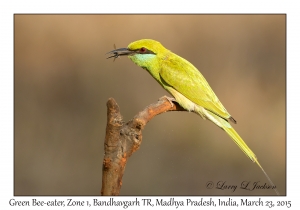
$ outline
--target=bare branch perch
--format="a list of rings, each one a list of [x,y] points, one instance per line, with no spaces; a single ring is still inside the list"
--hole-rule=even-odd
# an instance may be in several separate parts
[[[101,195],[119,195],[122,184],[122,179],[128,158],[140,147],[142,140],[142,131],[148,122],[157,115],[169,111],[185,111],[177,102],[172,103],[164,97],[162,97],[157,102],[150,105],[140,112],[131,120],[126,123],[123,122],[119,107],[114,99],[110,98],[107,103],[107,122],[105,142],[105,152],[102,171],[102,184]]]

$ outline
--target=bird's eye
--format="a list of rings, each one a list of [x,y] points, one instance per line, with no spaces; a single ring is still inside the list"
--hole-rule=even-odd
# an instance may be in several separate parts
[[[140,47],[140,52],[143,53],[144,53],[148,50],[144,47],[142,47],[141,49]]]

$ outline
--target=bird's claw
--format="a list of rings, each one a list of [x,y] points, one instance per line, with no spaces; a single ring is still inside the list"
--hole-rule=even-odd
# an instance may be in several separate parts
[[[162,97],[158,99],[160,100],[163,99],[167,99],[171,105],[172,108],[174,106],[173,102],[176,102],[176,99],[171,97],[165,96]]]

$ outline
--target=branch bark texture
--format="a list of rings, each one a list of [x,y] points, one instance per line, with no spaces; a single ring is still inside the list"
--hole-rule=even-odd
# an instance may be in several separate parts
[[[101,195],[107,195],[111,196],[115,195],[119,195],[122,184],[122,179],[128,159],[140,146],[142,141],[142,131],[148,122],[157,115],[170,111],[186,111],[178,103],[169,101],[166,97],[162,97],[157,102],[150,105],[140,112],[131,120],[126,123],[123,120],[121,115],[119,106],[113,98],[109,98],[107,105],[107,121],[105,141],[104,145],[105,153],[103,161],[102,176],[102,184]]]

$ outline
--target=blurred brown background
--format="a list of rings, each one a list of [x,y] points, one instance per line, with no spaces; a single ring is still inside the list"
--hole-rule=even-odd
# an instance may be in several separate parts
[[[188,60],[200,70],[228,111],[239,122],[234,127],[254,152],[282,195],[286,195],[286,129],[285,125],[286,75],[286,15],[15,15],[14,76],[14,132],[14,195],[100,195],[101,185],[103,150],[106,122],[106,102],[109,97],[115,98],[126,122],[142,109],[162,96],[167,94],[146,71],[133,64],[128,58],[124,57],[115,61],[106,59],[105,53],[113,49],[113,43],[119,48],[127,46],[130,42],[144,38],[151,38],[159,41],[167,48]],[[256,190],[250,191],[239,189],[235,190],[206,189],[206,182],[226,181],[226,185],[239,185],[244,181],[269,183],[257,165],[252,163],[223,131],[211,123],[194,114],[185,112],[172,112],[157,116],[147,125],[143,133],[143,142],[140,149],[130,158],[126,167],[121,195],[274,195],[274,190]]]

